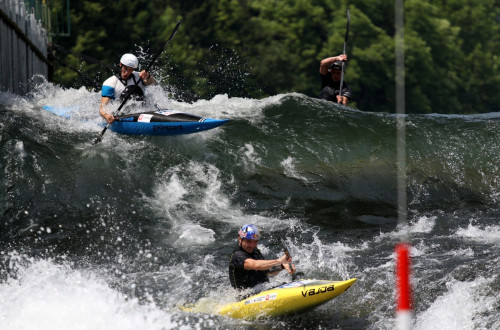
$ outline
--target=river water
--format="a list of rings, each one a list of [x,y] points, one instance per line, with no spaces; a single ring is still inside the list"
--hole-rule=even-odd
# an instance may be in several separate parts
[[[224,126],[197,134],[169,137],[144,137],[120,135],[107,131],[101,144],[91,145],[102,128],[97,113],[101,95],[83,89],[65,89],[44,82],[28,97],[0,93],[0,247],[0,329],[272,329],[393,329],[395,323],[394,246],[408,237],[411,244],[414,329],[500,329],[500,242],[499,113],[465,116],[413,115],[406,116],[408,223],[397,224],[395,115],[359,111],[293,93],[259,99],[233,98],[223,95],[190,104],[171,100],[159,86],[150,87],[146,93],[151,104],[213,118],[230,119]],[[281,256],[280,239],[286,239],[302,278],[340,280],[356,277],[358,281],[345,294],[309,312],[284,318],[244,321],[208,314],[189,314],[178,307],[204,299],[209,306],[234,300],[234,292],[229,287],[227,262],[236,243],[238,227],[246,223],[255,223],[263,234],[258,246],[269,259]],[[60,118],[41,109],[45,105],[77,108],[71,119]],[[291,280],[284,272],[271,280],[272,286]]]

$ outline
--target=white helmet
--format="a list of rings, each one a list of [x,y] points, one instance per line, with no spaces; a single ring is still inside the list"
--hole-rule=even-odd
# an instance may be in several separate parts
[[[132,54],[128,53],[122,56],[120,60],[120,63],[124,65],[135,69],[136,68],[138,67],[138,60],[136,56]]]

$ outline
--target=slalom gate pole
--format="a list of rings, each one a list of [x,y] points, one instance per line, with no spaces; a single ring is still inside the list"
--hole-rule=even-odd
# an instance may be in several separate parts
[[[395,248],[396,256],[396,290],[397,294],[396,299],[397,310],[396,319],[396,329],[403,330],[407,330],[411,329],[413,315],[412,314],[412,296],[410,280],[410,269],[411,263],[409,250],[411,246],[407,243],[398,243]]]
[[[407,208],[406,150],[405,109],[405,80],[404,47],[404,0],[395,0],[395,69],[396,111],[397,115],[396,119],[397,137],[397,188],[398,210],[398,224],[408,229]],[[396,303],[397,307],[396,318],[396,329],[403,330],[408,330],[412,328],[413,317],[412,312],[413,305],[410,278],[411,273],[410,268],[410,243],[410,235],[409,228],[405,238],[395,246],[396,260]]]

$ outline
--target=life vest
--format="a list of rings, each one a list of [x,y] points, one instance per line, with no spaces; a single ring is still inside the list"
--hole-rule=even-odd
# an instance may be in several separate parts
[[[144,93],[142,89],[137,85],[130,85],[125,88],[125,89],[121,94],[119,98],[123,100],[130,94],[132,98],[133,99],[137,101],[143,101],[144,99]]]
[[[126,92],[130,92],[141,97],[144,97],[144,88],[145,86],[138,73],[134,71],[127,80],[122,79],[120,74],[113,75],[104,82],[102,88],[102,97],[108,97],[114,100],[117,98],[122,98],[126,96]]]
[[[143,86],[144,84],[142,80],[138,75],[136,78],[135,72],[133,72],[128,79],[122,79],[120,73],[116,74],[116,76],[121,83],[125,86],[125,89],[121,92],[120,97],[121,100],[123,100],[130,94],[132,98],[133,99],[137,101],[143,101],[144,99],[144,93],[143,89],[139,86],[142,82]],[[128,84],[129,80],[133,80],[133,84],[129,85]]]

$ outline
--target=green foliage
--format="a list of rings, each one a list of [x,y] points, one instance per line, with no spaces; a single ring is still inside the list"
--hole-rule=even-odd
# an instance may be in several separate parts
[[[110,3],[94,0],[72,2],[72,37],[54,40],[65,48],[116,65],[120,56],[126,52],[137,53],[143,67],[165,43],[178,20],[184,20],[180,30],[151,70],[159,82],[178,97],[187,100],[212,97],[218,94],[258,98],[280,93],[297,92],[316,97],[320,91],[319,64],[322,58],[340,54],[343,49],[346,24],[346,8],[350,8],[351,22],[347,53],[349,58],[345,78],[355,93],[352,105],[366,111],[395,112],[394,2],[385,0],[251,0],[194,0],[190,1],[168,0],[123,0]],[[407,0],[405,4],[405,57],[406,105],[407,112],[420,113],[461,113],[498,111],[500,78],[500,5],[499,0],[451,0],[441,1]],[[100,84],[112,72],[94,63],[86,63],[74,55],[57,54],[69,65],[93,77],[96,84]],[[55,81],[66,86],[90,85],[67,67],[56,66]]]

